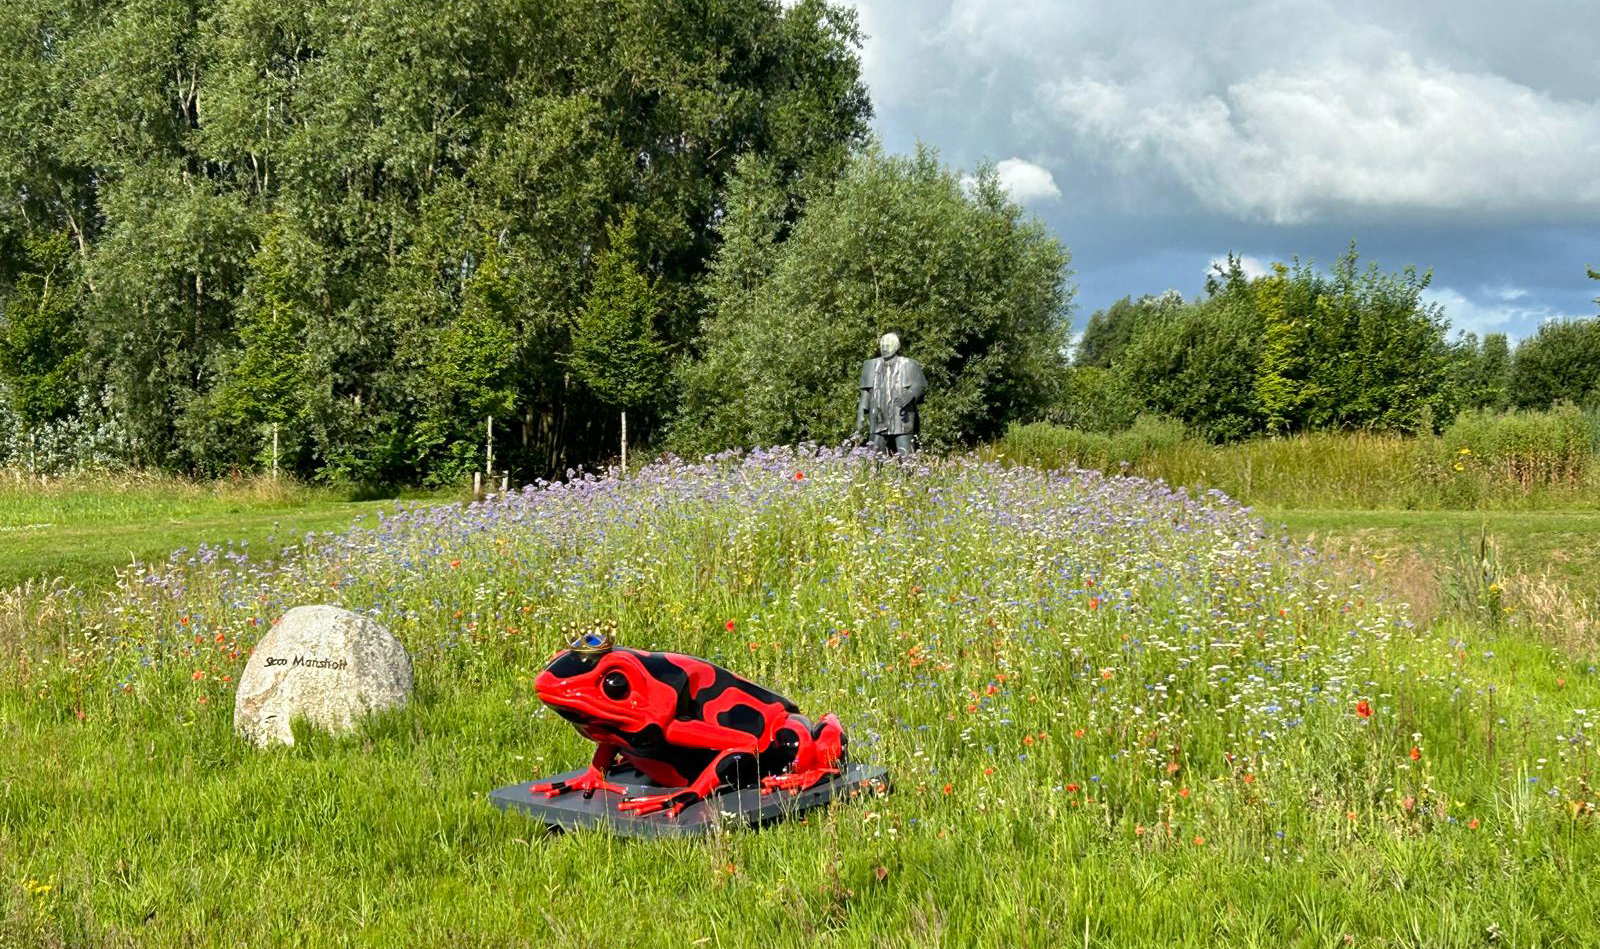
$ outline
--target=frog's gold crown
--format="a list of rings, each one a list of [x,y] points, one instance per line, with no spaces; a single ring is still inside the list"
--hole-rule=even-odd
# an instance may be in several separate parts
[[[609,651],[614,647],[617,625],[614,620],[606,623],[596,624],[575,630],[571,626],[564,630],[571,638],[568,646],[572,651],[588,655],[599,655]]]

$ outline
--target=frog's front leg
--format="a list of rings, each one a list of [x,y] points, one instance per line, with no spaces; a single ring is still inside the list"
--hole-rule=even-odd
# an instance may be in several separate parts
[[[625,795],[627,789],[623,786],[605,781],[605,773],[615,762],[619,749],[617,745],[606,743],[598,743],[588,771],[573,779],[537,783],[529,787],[532,793],[543,793],[545,797],[551,798],[573,791],[583,791],[585,799],[591,798],[596,790],[603,790]]]
[[[631,798],[619,803],[619,809],[640,814],[647,814],[668,809],[673,816],[689,805],[708,797],[725,784],[735,786],[754,782],[756,758],[767,728],[765,720],[757,713],[758,717],[745,728],[735,727],[711,721],[676,721],[669,724],[664,735],[667,745],[713,751],[716,755],[685,788],[665,793]]]
[[[628,798],[618,804],[618,810],[632,812],[641,816],[663,810],[668,811],[669,816],[675,816],[688,806],[710,796],[724,785],[737,786],[741,771],[753,769],[754,757],[753,751],[739,749],[720,752],[688,787],[665,793]]]

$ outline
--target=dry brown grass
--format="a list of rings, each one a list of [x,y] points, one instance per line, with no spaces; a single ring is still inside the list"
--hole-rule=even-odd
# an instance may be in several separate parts
[[[1573,590],[1568,584],[1547,574],[1535,575],[1520,574],[1506,578],[1507,595],[1514,613],[1539,634],[1540,638],[1569,655],[1587,658],[1600,654],[1600,605],[1595,598]]]
[[[1416,550],[1410,549],[1397,553],[1385,547],[1376,547],[1359,538],[1320,538],[1313,533],[1306,541],[1335,560],[1346,574],[1360,580],[1367,589],[1381,591],[1386,599],[1397,600],[1408,604],[1413,622],[1422,627],[1431,626],[1443,613],[1443,589],[1434,563]]]
[[[1319,538],[1313,534],[1307,541],[1335,559],[1344,571],[1389,598],[1408,603],[1413,621],[1423,628],[1444,619],[1484,620],[1486,607],[1500,611],[1506,624],[1526,631],[1567,655],[1587,660],[1600,655],[1600,600],[1577,589],[1570,582],[1549,573],[1501,572],[1494,543],[1489,541],[1487,561],[1450,562],[1413,549],[1400,552],[1370,545],[1360,538]],[[1498,589],[1491,606],[1486,606],[1478,596],[1464,603],[1460,589],[1492,582]],[[1475,575],[1465,578],[1458,575],[1469,570]]]

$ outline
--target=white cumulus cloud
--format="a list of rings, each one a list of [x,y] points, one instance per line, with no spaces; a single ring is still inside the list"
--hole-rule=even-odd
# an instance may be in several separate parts
[[[1050,171],[1041,166],[1019,158],[1009,158],[999,162],[995,169],[999,182],[1016,202],[1027,204],[1034,201],[1053,200],[1060,198],[1061,192]]]
[[[1155,199],[1159,182],[1183,191],[1205,211],[1249,222],[1290,225],[1332,220],[1404,219],[1409,213],[1458,222],[1594,222],[1600,210],[1600,69],[1584,51],[1600,38],[1600,20],[1575,18],[1572,5],[1554,0],[1529,0],[1514,24],[1489,0],[1423,0],[1400,7],[1384,0],[1204,0],[1178,5],[1161,0],[1009,0],[854,0],[868,34],[866,71],[878,104],[896,129],[917,120],[916,136],[935,125],[981,152],[1015,150],[1074,172],[1057,185],[1076,203],[1080,186],[1091,197],[1117,188]]]
[[[1479,214],[1600,206],[1600,104],[1557,99],[1498,76],[1464,72],[1398,52],[1374,64],[1349,59],[1264,71],[1236,79],[1220,92],[1179,100],[1140,85],[1077,77],[1055,80],[1048,92],[1060,118],[1113,161],[1152,163],[1172,174],[1208,206],[1240,217],[1293,224],[1338,210],[1466,210]]]
[[[1520,288],[1500,287],[1489,291],[1490,300],[1486,302],[1477,301],[1450,287],[1430,287],[1422,293],[1424,302],[1441,305],[1452,329],[1474,333],[1481,337],[1488,333],[1506,333],[1514,338],[1528,335],[1538,324],[1552,320],[1575,319],[1585,314],[1560,313],[1548,306],[1516,302],[1526,297],[1526,292],[1515,292]]]

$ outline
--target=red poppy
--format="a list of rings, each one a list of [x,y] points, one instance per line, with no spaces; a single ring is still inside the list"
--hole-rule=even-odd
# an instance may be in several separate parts
[[[1097,610],[1101,601],[1099,597],[1094,597],[1089,600],[1089,606],[1091,610]]]
[[[799,481],[804,480],[805,476],[803,472],[797,471],[794,476],[794,480]]]
[[[1079,791],[1080,787],[1077,783],[1070,783],[1066,785],[1066,790],[1070,793],[1076,793]]]
[[[1409,755],[1412,760],[1420,760],[1421,756],[1421,751],[1419,747],[1413,746],[1410,750]]]
[[[735,620],[730,619],[725,622],[725,627],[727,631],[732,632],[735,628]]]
[[[1368,702],[1364,699],[1358,701],[1356,705],[1356,713],[1363,718],[1369,718],[1373,712],[1372,708]]]

